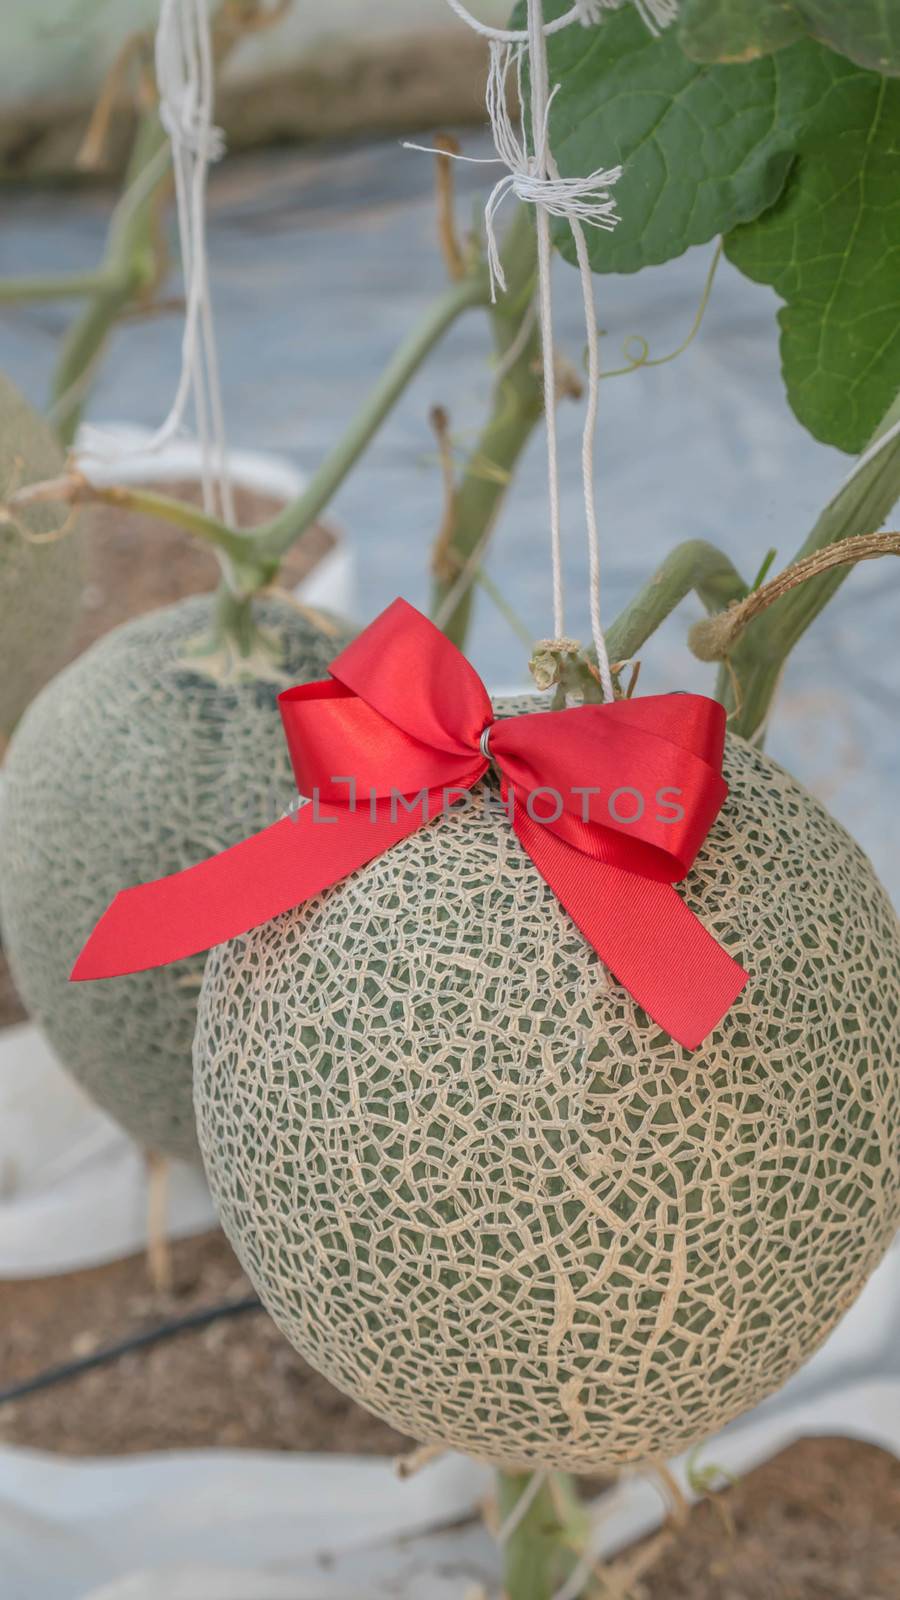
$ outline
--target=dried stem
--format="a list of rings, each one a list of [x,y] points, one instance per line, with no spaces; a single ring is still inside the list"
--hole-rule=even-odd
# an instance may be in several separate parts
[[[436,437],[442,474],[444,505],[440,528],[432,550],[432,572],[437,579],[446,580],[453,577],[458,571],[458,566],[451,553],[451,548],[455,529],[457,492],[454,467],[449,415],[443,406],[433,406],[430,415],[431,425]]]
[[[460,148],[458,141],[449,134],[437,134],[434,141],[436,150],[435,169],[438,238],[450,281],[459,282],[466,274],[466,258],[457,234],[455,212],[455,179],[453,157],[459,154]]]
[[[695,624],[688,636],[694,655],[706,662],[727,660],[750,624],[770,606],[794,589],[834,569],[889,555],[900,555],[900,533],[885,532],[848,537],[789,566],[774,579],[758,588],[744,599],[732,603],[724,612]]]

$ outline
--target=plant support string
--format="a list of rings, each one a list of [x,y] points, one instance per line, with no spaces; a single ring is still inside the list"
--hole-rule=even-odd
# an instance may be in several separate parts
[[[558,447],[556,413],[557,388],[553,325],[551,216],[565,219],[573,232],[584,304],[588,351],[588,396],[582,440],[582,473],[588,548],[591,631],[605,700],[614,699],[614,684],[601,621],[599,531],[596,511],[595,442],[599,402],[600,361],[592,278],[583,226],[613,229],[619,219],[610,190],[621,175],[621,168],[599,169],[582,178],[564,178],[559,171],[550,146],[549,117],[556,90],[550,88],[546,35],[574,22],[588,23],[595,19],[582,3],[554,23],[544,24],[542,0],[528,0],[528,29],[525,35],[477,24],[456,0],[450,0],[452,9],[491,42],[486,102],[498,161],[508,170],[493,188],[485,209],[487,252],[493,298],[507,287],[496,235],[496,214],[506,195],[512,193],[535,208],[538,270],[538,310],[540,322],[547,449],[554,636],[557,642],[565,637],[565,619]],[[524,107],[523,79],[526,50],[529,69],[531,125],[530,141],[523,108],[517,130],[507,107],[509,71],[516,70],[520,107]]]

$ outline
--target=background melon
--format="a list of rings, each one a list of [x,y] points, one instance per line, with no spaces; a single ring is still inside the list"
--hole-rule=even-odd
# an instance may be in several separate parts
[[[0,521],[0,741],[9,736],[26,705],[64,660],[78,617],[81,594],[80,532],[87,513],[67,517],[64,506],[45,504],[16,514],[16,524]],[[0,505],[18,489],[40,480],[57,478],[64,470],[64,456],[48,424],[31,408],[16,388],[0,373]],[[48,542],[33,542],[23,534],[39,537],[66,526],[63,536]]]
[[[751,973],[747,988],[701,1051],[683,1052],[610,980],[496,811],[478,807],[437,821],[315,901],[209,954],[195,1044],[195,1092],[201,1148],[224,1228],[271,1314],[298,1350],[337,1385],[404,1432],[516,1468],[540,1462],[585,1473],[674,1451],[699,1440],[778,1387],[815,1348],[854,1299],[894,1233],[900,1211],[900,928],[864,854],[813,798],[757,748],[731,737],[724,767],[732,793],[682,891],[688,903]]]
[[[190,865],[278,819],[296,792],[275,700],[280,687],[320,677],[351,635],[347,625],[297,605],[286,595],[257,600],[253,611],[266,644],[267,676],[223,680],[217,662],[192,653],[211,626],[213,598],[196,598],[139,618],[104,637],[47,687],[27,712],[9,748],[0,816],[0,873],[3,937],[15,981],[30,1015],[41,1025],[64,1064],[102,1106],[145,1146],[171,1155],[196,1156],[191,1091],[190,1053],[204,957],[152,972],[91,984],[68,985],[68,972],[93,923],[119,889]]]

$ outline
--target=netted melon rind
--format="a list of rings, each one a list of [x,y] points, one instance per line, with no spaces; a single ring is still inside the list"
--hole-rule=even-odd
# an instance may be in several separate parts
[[[280,687],[325,676],[328,665],[351,635],[346,625],[274,596],[256,604],[257,619],[280,650],[280,681],[222,683],[193,665],[190,653],[211,623],[213,601],[202,596],[144,616],[108,634],[49,685],[30,707],[9,747],[0,815],[0,876],[4,943],[23,1002],[65,1065],[97,1102],[146,1148],[197,1159],[191,1090],[191,1047],[204,955],[154,971],[92,984],[68,984],[72,962],[96,919],[122,887],[183,869],[278,819],[296,793],[275,698]]]
[[[82,585],[80,539],[87,512],[66,516],[64,506],[47,503],[16,512],[15,522],[0,522],[0,736],[8,737],[27,704],[65,658],[79,613]],[[0,505],[14,492],[35,482],[54,479],[64,471],[64,455],[47,422],[31,408],[17,389],[0,373]],[[66,529],[61,537],[40,543],[41,537],[61,529]]]
[[[195,1044],[195,1097],[204,1163],[225,1230],[274,1319],[298,1350],[338,1386],[402,1431],[513,1467],[543,1463],[587,1473],[674,1452],[706,1436],[775,1389],[809,1356],[853,1300],[895,1231],[900,1207],[900,929],[863,853],[820,805],[763,753],[732,738],[725,763],[732,794],[682,891],[690,905],[751,972],[750,984],[703,1049],[690,1055],[672,1043],[605,974],[494,809],[440,819],[313,903],[209,954]]]

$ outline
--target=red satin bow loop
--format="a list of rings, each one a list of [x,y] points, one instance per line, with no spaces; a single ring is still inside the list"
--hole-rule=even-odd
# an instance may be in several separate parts
[[[253,837],[185,871],[120,893],[91,933],[72,971],[73,981],[106,978],[178,961],[247,932],[332,886],[422,826],[475,785],[494,761],[518,839],[578,927],[629,992],[666,1031],[688,1049],[696,1048],[721,1019],[748,978],[687,907],[672,886],[688,872],[728,792],[721,774],[725,721],[722,706],[702,696],[664,695],[493,721],[492,705],[477,673],[454,646],[421,614],[399,598],[334,661],[329,679],[285,691],[278,699],[299,792],[314,800]]]

